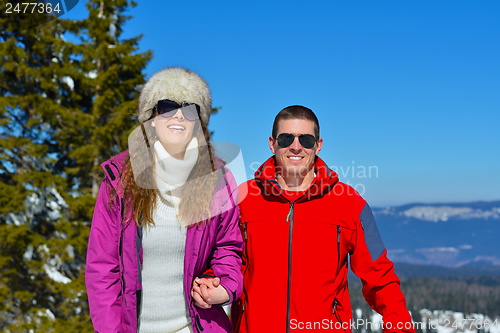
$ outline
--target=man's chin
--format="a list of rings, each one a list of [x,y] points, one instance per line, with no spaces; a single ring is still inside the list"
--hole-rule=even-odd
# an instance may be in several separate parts
[[[300,177],[302,178],[306,176],[308,172],[308,170],[306,167],[300,166],[301,167],[297,166],[293,167],[288,167],[286,170],[287,174],[292,177]]]

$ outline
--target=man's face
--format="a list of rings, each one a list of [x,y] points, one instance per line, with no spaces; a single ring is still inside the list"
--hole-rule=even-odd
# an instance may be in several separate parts
[[[305,177],[310,170],[312,170],[315,162],[315,157],[321,150],[323,141],[320,137],[313,147],[309,149],[305,148],[300,144],[298,136],[302,134],[309,134],[314,136],[314,124],[312,121],[303,119],[290,119],[288,120],[281,120],[278,124],[278,130],[276,140],[271,136],[269,139],[269,143],[272,153],[276,155],[276,161],[278,170],[285,177],[289,176],[294,177]],[[285,148],[279,147],[277,137],[282,133],[289,133],[296,136],[292,144]]]

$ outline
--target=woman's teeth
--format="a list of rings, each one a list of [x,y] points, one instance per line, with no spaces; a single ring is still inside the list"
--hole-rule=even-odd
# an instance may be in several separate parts
[[[173,126],[168,126],[169,129],[179,130],[183,130],[181,131],[185,130],[185,128],[181,126],[171,125]]]

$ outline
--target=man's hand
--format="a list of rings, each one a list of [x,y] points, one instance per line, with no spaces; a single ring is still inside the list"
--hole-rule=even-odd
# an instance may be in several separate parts
[[[230,300],[229,294],[224,287],[220,286],[220,279],[218,278],[209,279],[205,278],[195,278],[191,292],[192,297],[195,305],[201,308],[211,308],[211,305],[216,304],[222,304]]]

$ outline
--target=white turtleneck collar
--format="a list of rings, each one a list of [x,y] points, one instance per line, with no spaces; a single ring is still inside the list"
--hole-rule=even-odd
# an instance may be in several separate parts
[[[156,154],[156,183],[161,194],[165,197],[167,191],[171,191],[184,185],[187,179],[198,158],[198,141],[196,137],[193,137],[187,146],[183,161],[170,156],[159,141],[155,142],[154,146]]]

